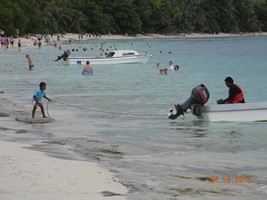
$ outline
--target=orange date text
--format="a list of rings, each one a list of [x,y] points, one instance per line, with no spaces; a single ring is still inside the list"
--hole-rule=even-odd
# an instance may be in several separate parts
[[[210,176],[210,180],[209,178],[210,183],[217,183],[234,184],[248,184],[252,182],[252,180],[251,176],[225,176],[221,177],[217,176]]]

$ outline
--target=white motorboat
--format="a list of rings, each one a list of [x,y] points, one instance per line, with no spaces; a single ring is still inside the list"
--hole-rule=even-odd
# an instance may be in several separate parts
[[[201,107],[201,114],[202,115],[197,118],[203,119],[206,121],[241,121],[245,122],[252,121],[267,121],[267,102],[257,102],[253,103],[246,103],[230,104],[208,105]]]
[[[194,88],[193,88],[191,96],[182,104],[175,105],[175,110],[170,108],[170,112],[168,116],[169,119],[175,119],[181,115],[184,115],[189,108],[193,115],[197,116],[197,118],[205,121],[209,121],[213,122],[218,121],[232,121],[230,122],[237,121],[242,122],[263,121],[267,121],[267,102],[244,103],[230,104],[225,104],[205,105],[209,98],[209,90],[202,84]]]
[[[152,55],[151,53],[138,53],[137,51],[129,50],[114,50],[116,51],[108,52],[110,53],[106,56],[92,57],[69,57],[68,59],[68,63],[71,64],[82,64],[82,65],[86,64],[86,61],[90,61],[90,64],[95,65],[99,64],[103,65],[108,64],[121,64],[140,63],[147,63],[147,62]]]

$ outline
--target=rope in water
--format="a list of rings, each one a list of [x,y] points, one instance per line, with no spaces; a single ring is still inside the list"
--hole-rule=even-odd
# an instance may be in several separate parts
[[[47,101],[47,114],[49,118],[51,118],[48,110],[49,102],[51,101]]]
[[[130,113],[120,112],[106,111],[94,109],[86,108],[74,105],[73,105],[66,103],[58,101],[53,100],[52,102],[58,103],[64,105],[71,107],[76,108],[83,110],[96,112],[100,113],[111,114],[122,115],[135,116],[152,117],[156,116],[160,116],[162,117],[163,115],[154,114],[138,113]],[[50,118],[50,116],[48,110],[48,108],[49,100],[47,103],[47,113]]]

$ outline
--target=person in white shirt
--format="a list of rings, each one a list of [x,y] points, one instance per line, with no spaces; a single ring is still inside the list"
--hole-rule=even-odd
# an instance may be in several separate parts
[[[168,69],[170,70],[174,70],[174,67],[172,61],[169,61],[169,65]]]

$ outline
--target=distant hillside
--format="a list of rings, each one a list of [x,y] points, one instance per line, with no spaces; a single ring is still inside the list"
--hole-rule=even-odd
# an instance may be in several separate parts
[[[97,32],[101,34],[106,34],[110,32],[114,34],[161,33],[167,34],[197,32],[201,33],[236,32],[252,32],[267,31],[267,0],[2,0],[0,3],[0,29],[4,30],[8,35],[12,35],[32,33],[65,33],[63,32],[88,33]]]

